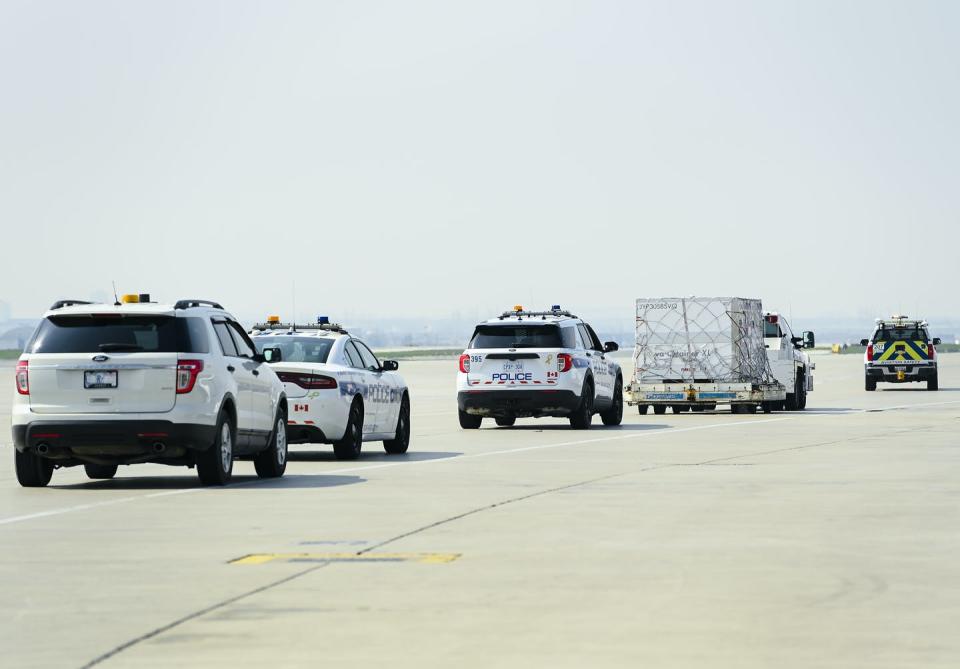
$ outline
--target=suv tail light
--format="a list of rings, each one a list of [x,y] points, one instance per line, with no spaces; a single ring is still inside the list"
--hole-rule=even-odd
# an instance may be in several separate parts
[[[192,391],[196,383],[198,377],[203,368],[203,360],[178,360],[176,378],[176,394],[186,394]]]
[[[569,354],[565,353],[559,353],[557,356],[557,368],[558,372],[567,372],[572,368],[573,364],[573,356]]]
[[[867,346],[866,353],[866,357],[867,361],[872,361],[873,359],[873,343],[869,343]]]
[[[17,390],[20,395],[29,395],[29,384],[28,361],[24,360],[22,361],[18,361],[15,376],[15,382]]]
[[[470,354],[462,354],[459,359],[459,371],[462,373],[470,373]]]
[[[930,341],[927,345],[928,357],[929,360],[934,360],[935,358],[936,352],[934,344]]]
[[[338,387],[336,379],[328,376],[304,373],[288,372],[278,372],[277,375],[282,382],[294,384],[304,389],[333,389]]]

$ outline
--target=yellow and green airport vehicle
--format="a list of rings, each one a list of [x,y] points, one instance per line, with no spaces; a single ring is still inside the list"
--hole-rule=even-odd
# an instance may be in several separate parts
[[[861,340],[861,345],[867,347],[864,356],[865,380],[865,391],[875,391],[878,382],[895,383],[926,382],[928,391],[938,390],[938,373],[935,347],[941,343],[940,338],[930,338],[928,323],[923,320],[911,319],[906,316],[895,315],[889,319],[877,319],[875,328],[871,338]]]

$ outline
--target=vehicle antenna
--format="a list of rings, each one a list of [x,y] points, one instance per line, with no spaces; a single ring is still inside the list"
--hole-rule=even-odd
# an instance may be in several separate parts
[[[296,298],[295,279],[293,279],[291,283],[292,283],[291,289],[292,293],[292,309],[293,319],[292,321],[295,325],[297,321],[296,314]]]
[[[115,299],[114,307],[115,306],[120,306],[120,302],[117,293],[116,284],[114,280],[111,281],[112,284],[113,292]]]

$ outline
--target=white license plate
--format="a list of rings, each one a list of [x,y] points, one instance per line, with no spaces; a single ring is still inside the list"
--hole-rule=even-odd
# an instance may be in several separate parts
[[[84,371],[84,388],[89,389],[117,388],[118,371],[93,370],[95,371]]]

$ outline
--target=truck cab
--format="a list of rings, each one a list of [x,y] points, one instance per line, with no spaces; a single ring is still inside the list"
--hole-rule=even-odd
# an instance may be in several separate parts
[[[775,377],[788,390],[783,407],[787,410],[804,410],[807,400],[807,393],[813,390],[813,372],[815,365],[803,349],[812,349],[815,345],[815,336],[813,332],[805,331],[799,337],[795,335],[787,319],[777,312],[765,312],[764,317],[764,344],[772,373]]]

